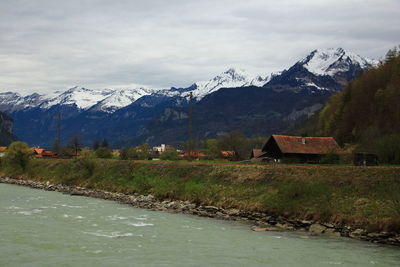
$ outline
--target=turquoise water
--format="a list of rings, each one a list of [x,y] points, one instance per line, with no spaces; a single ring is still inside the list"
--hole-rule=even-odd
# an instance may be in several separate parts
[[[139,209],[109,201],[83,197],[65,195],[57,192],[51,192],[12,185],[0,184],[0,266],[338,266],[400,266],[400,249],[396,247],[384,246],[342,238],[313,237],[306,233],[252,232],[249,225],[200,217]]]

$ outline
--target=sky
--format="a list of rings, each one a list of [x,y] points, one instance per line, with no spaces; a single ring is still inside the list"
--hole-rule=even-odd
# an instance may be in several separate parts
[[[340,47],[363,56],[375,59],[382,59],[388,50],[400,44],[400,0],[291,0],[126,0],[0,0],[0,92],[12,91],[26,95],[34,92],[47,93],[62,91],[75,86],[90,88],[132,88],[143,86],[154,88],[187,87],[197,81],[208,80],[231,67],[243,69],[254,74],[267,74],[288,68],[317,48]]]

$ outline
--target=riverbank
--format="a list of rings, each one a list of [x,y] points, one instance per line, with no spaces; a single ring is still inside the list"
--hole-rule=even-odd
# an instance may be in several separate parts
[[[111,183],[102,181],[109,176],[103,173],[103,179],[95,179],[73,180],[55,176],[50,177],[49,173],[54,175],[54,171],[62,166],[66,167],[70,162],[59,162],[55,167],[51,161],[35,161],[27,175],[20,175],[14,178],[4,176],[0,178],[0,182],[26,186],[39,189],[62,192],[72,195],[78,195],[115,201],[140,208],[189,214],[226,220],[239,220],[251,223],[254,231],[308,231],[319,234],[348,237],[373,242],[400,246],[400,235],[396,228],[384,232],[381,228],[369,228],[365,221],[357,225],[345,223],[343,219],[339,220],[326,219],[320,220],[311,217],[310,213],[301,216],[288,213],[291,204],[288,200],[280,197],[281,205],[288,205],[286,212],[269,211],[260,205],[254,205],[260,202],[260,197],[254,199],[258,191],[255,186],[260,186],[263,193],[268,192],[267,199],[271,202],[275,200],[270,195],[276,196],[283,193],[291,192],[290,197],[302,203],[306,203],[299,194],[310,193],[308,197],[317,202],[315,190],[301,188],[298,183],[294,188],[280,188],[281,193],[272,192],[271,188],[263,187],[261,183],[266,184],[270,187],[275,183],[284,184],[283,179],[294,179],[283,174],[288,171],[298,178],[302,174],[302,179],[310,179],[309,174],[321,172],[307,166],[220,166],[192,164],[160,163],[156,164],[142,163],[122,162],[123,166],[130,166],[131,176],[125,178],[129,181],[142,179],[140,183],[130,185],[121,180],[120,172],[115,172]],[[198,169],[205,170],[203,180],[216,179],[220,182],[213,185],[223,191],[228,189],[233,192],[227,192],[220,198],[208,198],[204,191],[201,191],[200,181],[197,180],[198,185],[197,189],[191,189],[192,195],[182,199],[185,193],[181,191],[180,196],[167,191],[174,189],[162,184],[159,176],[156,181],[168,192],[163,194],[158,187],[150,182],[156,173],[169,174],[162,179],[167,179],[171,175],[178,176],[177,179],[183,179],[187,185],[193,178],[193,173],[198,174]],[[32,168],[32,167],[47,165],[47,175],[36,176]],[[97,165],[97,171],[104,171],[109,170],[110,165],[118,164],[121,172],[121,162],[103,162],[103,168]],[[152,170],[148,174],[148,179],[136,177],[139,168],[143,176],[145,171]],[[301,183],[303,187],[307,184],[311,185],[316,181],[312,179]],[[236,196],[236,202],[225,199],[229,195],[233,196],[239,192]],[[360,173],[385,173],[385,171],[378,172],[365,169]],[[358,181],[358,187],[362,187],[359,176],[353,180]],[[371,200],[358,198],[357,201],[371,202]],[[332,172],[333,168],[323,168],[324,171]],[[313,202],[315,207],[326,204]],[[382,185],[384,175],[378,179]],[[272,169],[276,177],[270,177]],[[143,179],[147,180],[147,185],[145,189]],[[353,193],[347,197],[353,197],[357,194]],[[219,169],[217,178],[213,177]],[[266,172],[270,179],[265,179]],[[347,191],[353,187],[348,185]],[[344,181],[337,176],[338,181]],[[179,186],[172,182],[172,186]],[[333,193],[328,190],[327,195]],[[226,171],[225,176],[221,170]],[[211,185],[209,181],[206,185]],[[212,192],[212,188],[207,189]],[[200,191],[204,195],[199,195]],[[229,178],[229,182],[225,179]]]
[[[313,233],[349,237],[383,244],[400,245],[400,237],[396,209],[398,191],[391,197],[391,190],[385,189],[389,184],[393,191],[399,184],[397,173],[399,169],[385,168],[368,168],[272,165],[258,166],[249,166],[169,163],[163,162],[156,163],[119,161],[107,161],[95,162],[94,169],[89,177],[82,176],[80,163],[71,161],[50,161],[36,160],[31,162],[29,170],[25,174],[3,175],[0,182],[29,186],[35,188],[111,200],[141,208],[190,214],[228,220],[242,220],[254,224],[253,231],[269,231],[290,230],[309,231]],[[376,204],[380,211],[372,209]],[[352,178],[337,176],[345,174]],[[376,194],[385,190],[386,194]],[[351,216],[346,216],[346,212],[350,212]]]

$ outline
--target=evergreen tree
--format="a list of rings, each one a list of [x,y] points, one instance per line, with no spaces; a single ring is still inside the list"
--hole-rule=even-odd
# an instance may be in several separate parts
[[[100,145],[100,141],[99,140],[97,136],[93,144],[93,151],[97,151],[95,150],[99,149]]]
[[[102,147],[109,148],[109,143],[107,139],[105,138],[104,138],[102,143],[101,146]]]

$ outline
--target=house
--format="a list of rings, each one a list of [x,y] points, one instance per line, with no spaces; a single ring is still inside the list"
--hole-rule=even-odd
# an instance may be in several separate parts
[[[34,148],[33,153],[34,151],[34,155],[38,158],[42,158],[42,155],[44,151],[44,149],[40,148]]]
[[[278,161],[284,160],[289,162],[312,163],[319,163],[322,156],[331,153],[337,153],[341,151],[339,146],[333,137],[308,137],[294,136],[276,135],[272,135],[265,144],[262,150],[265,154],[265,156],[270,157]]]
[[[5,155],[5,151],[6,153],[7,147],[5,146],[0,146],[0,157],[4,157]]]
[[[247,161],[254,162],[269,161],[273,161],[275,160],[267,156],[266,152],[263,152],[262,149],[252,149],[250,156],[250,159]]]
[[[164,144],[159,145],[161,146],[156,146],[152,148],[152,152],[157,155],[159,155],[166,151],[166,145]]]
[[[190,154],[190,157],[190,158],[194,160],[200,160],[201,158],[206,156],[205,153],[194,150],[191,150],[189,155],[189,151],[188,153],[187,151],[182,154],[180,154],[180,157],[183,159],[188,159]]]
[[[38,158],[58,158],[57,153],[40,148],[34,148],[33,153],[34,151],[34,155]]]
[[[220,151],[220,153],[222,157],[222,159],[229,160],[233,160],[235,156],[235,151]]]
[[[44,150],[42,154],[42,157],[45,158],[58,158],[58,157],[57,153],[56,153],[52,151]]]

